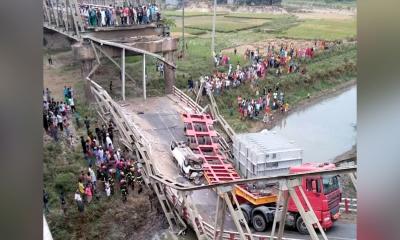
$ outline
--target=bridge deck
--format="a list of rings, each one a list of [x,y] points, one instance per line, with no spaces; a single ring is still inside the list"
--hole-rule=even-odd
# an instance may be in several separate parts
[[[153,98],[150,98],[145,101],[141,98],[129,99],[123,102],[119,102],[123,112],[141,131],[151,146],[151,154],[155,162],[154,163],[160,173],[170,178],[182,183],[186,183],[184,177],[179,174],[179,170],[176,164],[173,160],[169,150],[171,141],[174,140],[179,141],[184,140],[183,129],[183,124],[180,120],[180,113],[181,109],[177,106],[167,97],[157,97]]]

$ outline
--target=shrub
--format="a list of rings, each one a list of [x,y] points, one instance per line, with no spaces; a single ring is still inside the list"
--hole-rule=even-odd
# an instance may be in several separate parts
[[[72,192],[76,190],[75,187],[76,178],[74,174],[70,172],[65,172],[67,173],[61,173],[56,175],[55,179],[54,184],[55,182],[55,187],[58,191],[63,190],[66,192]]]

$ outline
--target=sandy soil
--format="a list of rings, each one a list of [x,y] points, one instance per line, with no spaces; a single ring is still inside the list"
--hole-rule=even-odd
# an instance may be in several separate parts
[[[49,65],[46,55],[43,59],[43,80],[44,88],[49,88],[53,96],[58,96],[60,100],[62,99],[64,86],[71,86],[81,79],[81,74],[80,70],[79,63],[74,62],[73,57],[72,51],[62,52],[55,54],[51,54],[53,61],[53,65]]]

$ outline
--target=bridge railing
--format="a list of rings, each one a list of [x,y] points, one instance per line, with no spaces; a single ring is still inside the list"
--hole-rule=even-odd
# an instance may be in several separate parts
[[[173,87],[173,95],[177,97],[180,101],[184,103],[196,112],[199,113],[204,111],[204,108],[202,107],[191,98],[182,91],[176,87],[174,85]]]
[[[230,126],[223,116],[220,113],[217,104],[213,95],[211,94],[213,93],[208,93],[209,98],[211,103],[211,110],[214,118],[217,119],[220,124],[224,130],[231,140],[232,140],[235,134],[235,132]]]
[[[342,198],[342,202],[340,204],[340,211],[347,213],[351,212],[353,213],[357,213],[357,199],[351,198]]]

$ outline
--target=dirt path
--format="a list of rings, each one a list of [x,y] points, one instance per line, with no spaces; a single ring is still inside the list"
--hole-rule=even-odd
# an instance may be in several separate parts
[[[44,88],[49,88],[53,96],[57,96],[61,99],[63,95],[63,90],[64,86],[72,86],[81,79],[81,74],[79,64],[73,60],[73,55],[71,50],[66,52],[62,52],[51,54],[53,61],[53,65],[49,65],[46,56],[44,56],[43,61],[43,80]]]

